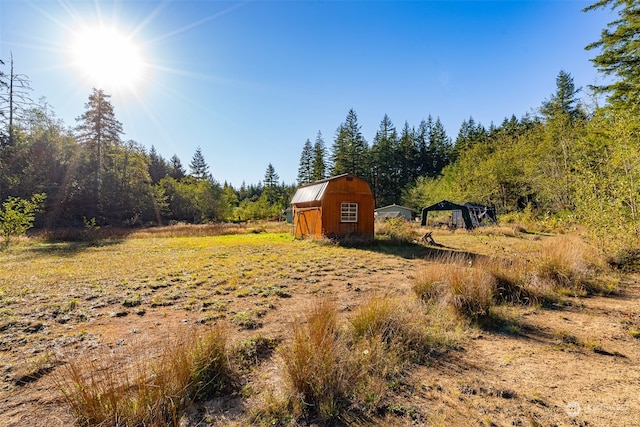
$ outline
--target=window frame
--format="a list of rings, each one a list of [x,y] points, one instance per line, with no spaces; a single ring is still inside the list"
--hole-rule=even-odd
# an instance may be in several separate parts
[[[340,207],[340,217],[341,223],[358,223],[358,202],[341,202]]]

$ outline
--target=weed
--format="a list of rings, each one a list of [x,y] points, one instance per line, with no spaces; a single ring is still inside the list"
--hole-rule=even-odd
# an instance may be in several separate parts
[[[606,269],[606,265],[604,261],[595,250],[587,245],[581,240],[575,236],[563,235],[546,241],[541,245],[541,250],[533,261],[535,273],[539,279],[549,287],[563,295],[570,295],[583,296],[596,293],[602,293],[607,291],[608,286],[601,286],[590,278],[594,272]]]
[[[262,323],[256,319],[255,313],[248,311],[243,311],[235,314],[231,320],[233,323],[237,324],[240,328],[245,329],[256,329],[261,327]]]
[[[136,294],[131,296],[130,296],[123,301],[122,305],[125,307],[136,307],[140,305],[141,305],[142,301],[141,295],[140,294]]]
[[[258,335],[250,339],[239,343],[234,350],[235,357],[238,361],[238,365],[244,368],[249,368],[257,364],[262,360],[268,358],[273,352],[278,344],[279,340],[265,337],[261,335]]]
[[[417,240],[416,230],[412,223],[403,218],[390,218],[383,221],[376,221],[375,226],[375,234],[376,238],[392,244],[404,244],[411,243]]]

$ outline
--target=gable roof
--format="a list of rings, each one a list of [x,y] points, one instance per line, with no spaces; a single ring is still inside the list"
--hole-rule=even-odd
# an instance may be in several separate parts
[[[389,205],[375,209],[376,212],[392,210],[400,210],[413,211],[413,209],[399,205],[395,204],[391,204],[393,205]]]

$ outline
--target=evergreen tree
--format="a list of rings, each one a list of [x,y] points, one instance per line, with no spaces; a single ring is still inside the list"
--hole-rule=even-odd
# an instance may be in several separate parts
[[[414,129],[410,128],[408,123],[406,120],[399,139],[397,154],[398,180],[398,197],[397,201],[399,201],[399,191],[417,178],[417,174],[419,155],[419,151],[416,139],[416,133]]]
[[[415,133],[415,139],[418,151],[418,156],[416,168],[416,172],[417,176],[431,176],[430,173],[431,168],[429,167],[430,159],[428,149],[428,144],[431,126],[427,125],[427,121],[422,119]],[[429,115],[429,122],[432,123],[431,115]]]
[[[168,175],[177,181],[186,177],[186,172],[178,156],[174,154],[169,161],[168,170]]]
[[[599,40],[590,44],[585,48],[589,50],[600,49],[600,53],[592,60],[598,70],[608,76],[614,76],[617,78],[612,83],[598,86],[592,86],[596,93],[606,93],[611,106],[624,108],[629,107],[638,108],[640,101],[640,74],[637,67],[640,62],[640,51],[638,47],[638,40],[640,36],[640,3],[636,0],[601,0],[584,9],[585,12],[609,6],[613,9],[618,9],[618,19],[608,24],[608,29],[604,29]]]
[[[94,217],[104,212],[104,201],[102,197],[103,184],[102,186],[104,172],[109,170],[109,163],[110,149],[121,145],[121,137],[123,133],[122,124],[116,119],[113,107],[109,100],[110,96],[105,94],[103,90],[94,88],[85,107],[86,111],[76,120],[80,123],[76,128],[76,137],[78,141],[88,155],[88,167],[93,173],[93,188],[88,192],[89,214]]]
[[[583,121],[586,117],[578,104],[576,96],[579,90],[575,88],[571,75],[561,70],[556,80],[556,92],[539,108],[546,124],[540,132],[535,154],[537,161],[530,172],[533,188],[538,197],[539,207],[556,212],[566,209],[574,209],[572,193],[573,182],[572,175],[576,141],[581,135],[580,129],[584,125]]]
[[[313,148],[311,143],[308,138],[304,144],[300,159],[297,179],[299,186],[313,181]]]
[[[278,191],[278,184],[279,176],[276,172],[275,169],[270,162],[265,172],[264,185],[264,189],[263,194],[265,194],[266,199],[269,204],[273,204],[277,202],[279,198]]]
[[[189,165],[190,171],[190,175],[194,177],[199,180],[203,180],[210,179],[209,167],[205,160],[200,147],[198,146]]]
[[[370,183],[378,206],[385,206],[399,201],[399,197],[400,185],[399,181],[398,148],[398,138],[396,130],[387,114],[385,114],[376,133],[371,149],[371,174]]]
[[[325,159],[326,157],[326,151],[325,144],[320,131],[319,130],[313,147],[312,181],[317,181],[326,178],[326,173],[327,167]]]
[[[470,148],[476,143],[485,141],[487,135],[483,126],[479,124],[477,126],[472,116],[468,121],[464,120],[460,128],[457,138],[456,138],[452,154],[454,159],[457,159],[461,154],[461,153]]]
[[[360,178],[366,180],[370,179],[370,175],[368,157],[368,145],[361,132],[361,127],[357,121],[357,116],[354,110],[350,109],[344,122],[337,129],[331,156],[332,164],[332,175],[337,175],[345,173],[351,173]]]
[[[435,177],[439,175],[445,166],[446,166],[452,161],[453,149],[450,138],[446,134],[444,127],[438,117],[429,132],[429,141],[428,150],[430,162],[429,167],[429,172],[428,176]],[[484,134],[484,130],[482,129],[479,134]]]
[[[561,70],[556,79],[556,93],[552,95],[548,101],[544,102],[540,109],[540,111],[547,120],[551,120],[555,117],[562,115],[571,120],[574,121],[585,116],[579,105],[579,101],[577,98],[580,88],[576,89],[574,83],[573,79],[570,73]]]
[[[166,162],[162,156],[158,154],[154,146],[152,145],[148,155],[149,163],[149,174],[154,185],[161,179],[168,174],[168,170]]]

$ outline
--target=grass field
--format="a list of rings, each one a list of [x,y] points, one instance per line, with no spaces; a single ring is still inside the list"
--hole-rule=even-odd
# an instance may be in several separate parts
[[[24,240],[0,253],[0,423],[4,425],[67,425],[77,419],[79,409],[70,404],[63,391],[72,376],[77,387],[90,372],[108,371],[115,389],[151,390],[171,348],[200,348],[198,337],[215,327],[225,335],[225,383],[205,396],[192,386],[203,381],[184,374],[185,382],[175,393],[185,401],[169,410],[170,417],[130,423],[140,425],[160,425],[180,422],[184,425],[304,425],[308,423],[378,425],[503,425],[515,422],[543,425],[582,422],[627,425],[636,424],[640,380],[638,376],[640,315],[636,277],[609,271],[600,256],[577,237],[530,234],[508,227],[469,232],[434,231],[436,246],[417,243],[422,230],[411,230],[400,241],[382,230],[374,246],[350,248],[327,242],[296,241],[285,229],[270,231],[268,226],[245,230],[190,228],[158,229],[85,242],[60,242],[37,239]],[[611,385],[611,376],[622,369],[634,371],[606,392],[587,386],[597,380]],[[564,406],[575,401],[591,409],[569,417]],[[182,363],[176,365],[203,364],[195,356]],[[478,294],[486,304],[469,312],[464,307],[477,307]],[[545,363],[551,374],[534,373]],[[305,350],[325,358],[303,357]],[[502,298],[506,291],[519,298]],[[449,291],[436,290],[443,282]],[[177,339],[194,335],[192,342]],[[314,380],[304,380],[308,369]],[[131,392],[116,393],[131,399]]]

